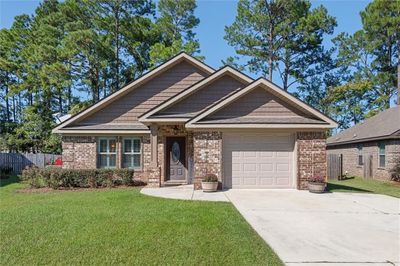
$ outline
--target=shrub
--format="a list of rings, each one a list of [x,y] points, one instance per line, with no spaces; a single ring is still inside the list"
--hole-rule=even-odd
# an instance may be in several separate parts
[[[59,167],[47,167],[43,169],[40,169],[36,167],[27,167],[22,173],[22,179],[28,182],[30,186],[35,188],[46,187],[50,187],[54,189],[65,188],[87,188],[110,187],[121,185],[133,186],[138,184],[133,181],[133,175],[134,171],[129,169],[63,169]]]
[[[0,178],[4,178],[9,176],[9,174],[10,176],[13,170],[13,168],[8,166],[1,166],[0,169]]]
[[[208,174],[203,178],[203,182],[218,182],[218,177],[214,174]]]
[[[391,179],[394,181],[400,182],[400,158],[398,158],[395,163],[394,167],[390,170],[391,175]]]

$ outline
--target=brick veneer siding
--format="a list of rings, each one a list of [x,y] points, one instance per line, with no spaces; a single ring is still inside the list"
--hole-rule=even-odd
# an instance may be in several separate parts
[[[62,148],[63,164],[63,168],[72,169],[85,169],[96,168],[96,138],[88,136],[62,136]]]
[[[62,136],[62,143],[63,168],[70,169],[90,169],[97,168],[97,137],[89,136]],[[150,175],[146,172],[150,171],[150,151],[151,151],[149,134],[148,135],[140,136],[142,140],[142,169],[135,171],[134,176],[135,179],[139,179],[147,184]],[[122,147],[122,136],[109,136],[112,137],[116,137],[117,141],[117,149],[116,164],[117,168],[121,168],[122,153],[121,155]],[[154,176],[154,169],[151,169],[152,176]]]
[[[363,149],[362,151],[364,160],[367,156],[372,155],[372,174],[374,179],[383,180],[390,180],[391,176],[390,171],[395,165],[396,158],[400,158],[400,140],[385,140],[378,142],[377,141],[355,144],[351,144],[336,146],[328,146],[327,149],[328,149],[327,154],[343,154],[343,172],[347,172],[349,176],[358,176],[362,177],[364,171],[363,166],[358,165],[358,152],[357,145],[362,145]],[[380,143],[385,144],[385,154],[386,160],[384,169],[379,167],[379,159],[378,155],[379,151],[378,144]]]
[[[222,173],[221,169],[222,165],[222,132],[193,132],[194,160],[194,189],[201,189],[201,180],[205,175],[209,173],[216,174],[220,182],[222,182]]]
[[[298,176],[297,189],[308,189],[308,181],[310,177],[318,175],[326,177],[327,164],[326,159],[326,136],[325,132],[297,132],[297,162]]]

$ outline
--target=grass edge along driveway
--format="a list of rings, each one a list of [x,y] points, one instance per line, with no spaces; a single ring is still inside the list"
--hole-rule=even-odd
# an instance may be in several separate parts
[[[59,265],[94,264],[103,265],[107,264],[176,265],[284,265],[269,246],[263,241],[238,212],[231,203],[188,201],[154,198],[140,194],[139,188],[111,189],[77,192],[18,193],[14,191],[25,186],[22,184],[2,180],[3,185],[0,189],[0,265],[16,265],[55,264]]]
[[[400,185],[390,181],[382,181],[370,179],[364,179],[361,177],[353,177],[343,180],[328,180],[327,190],[331,192],[340,192],[363,193],[368,193],[381,194],[395,197],[400,198]]]

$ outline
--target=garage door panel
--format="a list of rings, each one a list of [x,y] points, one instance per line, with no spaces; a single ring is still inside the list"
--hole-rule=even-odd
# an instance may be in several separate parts
[[[285,185],[285,186],[290,184],[290,179],[288,178],[279,178],[279,176],[276,180],[277,185]]]
[[[260,162],[259,167],[260,172],[271,172],[275,169],[274,168],[272,163],[261,163]]]
[[[257,177],[255,177],[249,176],[243,179],[243,184],[246,185],[256,185],[257,183]]]
[[[232,178],[232,186],[240,186],[241,182],[240,178]]]
[[[281,172],[285,172],[285,174],[290,171],[290,164],[288,163],[276,163],[276,170],[278,175],[280,171]]]
[[[292,187],[293,155],[294,143],[291,136],[287,134],[285,135],[273,136],[266,134],[230,134],[224,134],[223,145],[224,177],[226,186],[236,188],[281,188]]]
[[[243,171],[244,173],[253,172],[257,172],[257,164],[255,163],[245,163],[241,164],[243,165]]]
[[[260,180],[260,185],[265,186],[270,186],[274,184],[274,179],[272,178],[261,177]]]
[[[269,152],[267,151],[260,151],[259,153],[259,157],[263,157],[261,158],[268,157],[272,157],[274,156],[274,152],[270,151]]]

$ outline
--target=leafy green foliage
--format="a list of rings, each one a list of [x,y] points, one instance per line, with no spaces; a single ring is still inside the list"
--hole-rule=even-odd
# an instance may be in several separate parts
[[[323,6],[311,9],[311,3],[305,0],[287,1],[272,0],[268,1],[260,0],[256,1],[240,0],[237,9],[237,15],[233,24],[225,28],[226,33],[225,38],[230,45],[234,46],[237,54],[244,56],[248,59],[245,65],[251,72],[261,73],[272,81],[274,71],[278,71],[282,81],[283,87],[286,91],[291,85],[301,81],[313,73],[312,69],[318,67],[318,62],[327,56],[322,44],[324,34],[332,34],[336,21],[334,17],[330,16]],[[229,63],[235,58],[228,58]]]
[[[183,50],[193,54],[199,52],[199,45],[192,30],[200,21],[194,16],[195,0],[169,1],[158,2],[159,18],[155,17],[155,4],[149,0],[126,1],[122,0],[109,1],[105,0],[68,0],[64,1],[44,0],[39,5],[32,16],[24,15],[16,16],[11,29],[0,29],[0,141],[2,150],[57,153],[61,151],[60,137],[51,135],[55,117],[68,113],[74,114],[122,87],[126,83],[136,78],[155,65]]]
[[[361,13],[363,28],[352,35],[344,33],[339,34],[333,41],[337,49],[337,65],[343,74],[341,77],[341,83],[333,88],[330,92],[328,98],[328,103],[332,106],[331,113],[336,117],[345,128],[375,114],[380,111],[390,107],[390,102],[395,94],[396,88],[396,68],[399,63],[400,51],[400,3],[396,1],[375,0],[367,6],[365,10]]]
[[[155,31],[159,37],[160,41],[151,47],[150,54],[150,62],[152,66],[156,66],[180,52],[183,51],[191,55],[196,55],[199,51],[199,42],[195,38],[195,34],[192,30],[199,24],[200,20],[194,15],[196,4],[195,0],[182,0],[178,1],[172,0],[160,0],[158,4],[158,9],[160,16],[156,22]],[[198,57],[199,59],[203,59],[203,57]]]

